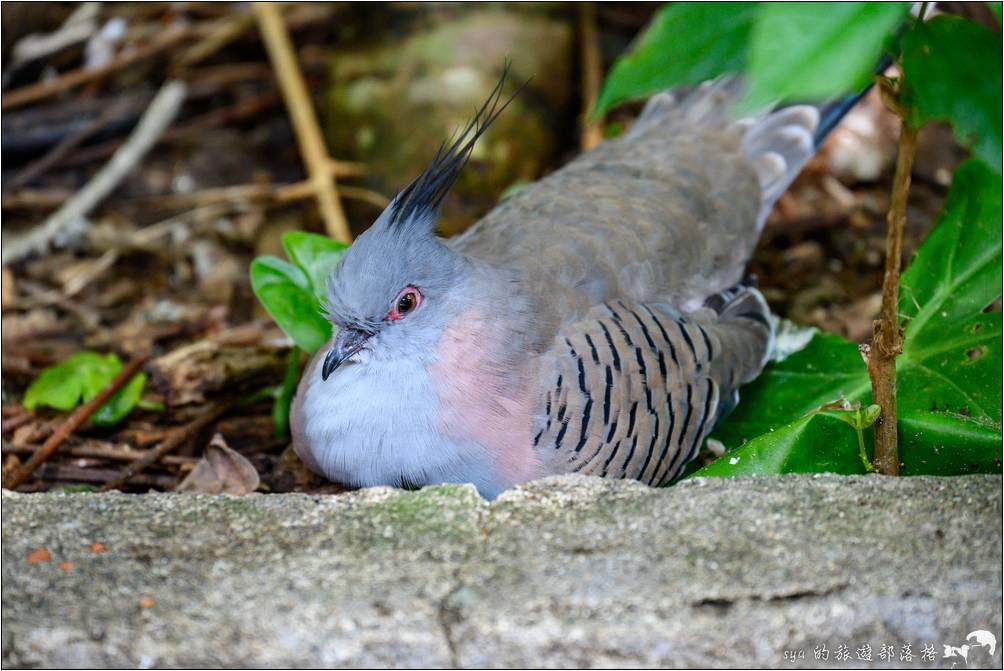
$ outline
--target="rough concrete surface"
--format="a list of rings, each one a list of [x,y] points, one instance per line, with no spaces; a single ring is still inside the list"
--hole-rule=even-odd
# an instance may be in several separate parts
[[[964,668],[963,659],[943,657],[945,644],[961,646],[971,630],[989,630],[999,642],[992,658],[985,646],[968,648],[968,668],[1001,666],[1002,548],[1001,476],[891,478],[819,476],[693,480],[658,491],[635,483],[568,476],[531,483],[486,504],[470,486],[440,486],[409,493],[380,487],[337,496],[275,495],[228,496],[4,493],[2,521],[2,658],[5,667],[156,666],[521,666],[772,666]],[[29,552],[45,548],[52,559],[30,562]],[[894,646],[895,659],[879,659],[883,644]],[[935,647],[934,661],[920,658],[926,645]],[[828,659],[815,659],[815,648],[826,645]],[[899,659],[907,643],[914,658]],[[843,644],[851,659],[837,659]]]

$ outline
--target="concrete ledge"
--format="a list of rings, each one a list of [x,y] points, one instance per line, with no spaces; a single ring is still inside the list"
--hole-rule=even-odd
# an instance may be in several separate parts
[[[243,498],[175,495],[65,494],[3,495],[3,662],[6,667],[49,666],[778,666],[947,668],[963,660],[942,658],[944,644],[961,646],[971,630],[990,630],[999,642],[993,658],[984,647],[969,650],[968,668],[1001,666],[1002,482],[1000,475],[933,479],[827,476],[692,480],[669,489],[653,490],[636,483],[579,477],[552,478],[515,489],[488,505],[470,486],[440,486],[412,493],[380,488],[336,496],[254,495]],[[34,548],[47,548],[52,560],[28,563],[28,553]],[[879,660],[882,645],[895,645],[896,660]],[[870,644],[873,662],[857,660],[856,650]],[[936,661],[919,659],[927,645],[935,646]],[[852,659],[836,661],[839,645],[847,645]],[[829,659],[815,660],[814,649],[825,644]],[[898,658],[907,643],[914,657],[909,663]],[[94,542],[104,543],[104,553],[90,551]]]

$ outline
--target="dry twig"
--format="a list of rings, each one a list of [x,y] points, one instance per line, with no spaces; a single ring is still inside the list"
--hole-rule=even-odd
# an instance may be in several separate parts
[[[898,475],[899,471],[896,387],[896,356],[902,352],[902,331],[898,314],[902,238],[906,219],[907,202],[918,131],[903,119],[890,205],[887,220],[886,256],[880,319],[873,322],[873,341],[868,353],[868,371],[871,378],[873,399],[881,408],[881,413],[875,425],[875,437],[873,465],[878,472],[889,475]]]
[[[216,419],[232,406],[232,402],[213,406],[203,414],[176,430],[155,448],[148,451],[142,458],[131,463],[122,469],[115,478],[105,483],[102,487],[102,491],[107,491],[121,487],[130,479],[163,457],[179,447],[194,434]]]
[[[111,479],[117,477],[118,472],[112,469],[92,468],[86,468],[70,464],[46,464],[39,470],[38,478],[43,480],[67,482],[100,484],[107,482]],[[158,487],[164,489],[169,489],[175,485],[177,479],[174,475],[140,474],[130,478],[126,484],[143,487]]]
[[[203,39],[189,47],[178,56],[173,63],[173,67],[178,70],[190,67],[209,57],[239,37],[253,25],[255,19],[248,13],[241,13],[231,17],[225,17],[217,21]]]
[[[147,45],[125,52],[102,67],[93,69],[82,68],[68,72],[54,79],[39,82],[5,93],[0,100],[0,109],[5,110],[23,105],[41,99],[86,83],[98,80],[112,73],[167,49],[181,41],[189,35],[189,31],[183,28],[174,28],[161,33],[158,39]]]
[[[176,116],[184,100],[186,87],[182,81],[170,81],[163,86],[124,145],[119,149],[108,163],[75,195],[67,201],[40,226],[23,235],[11,240],[4,245],[2,260],[4,264],[19,260],[33,253],[43,251],[52,241],[81,220],[102,200],[117,187],[154,145]]]
[[[149,207],[179,208],[184,207],[201,207],[212,205],[252,201],[270,203],[287,203],[311,197],[315,194],[314,184],[309,180],[291,184],[249,184],[212,188],[194,192],[145,197],[135,201]],[[387,197],[373,190],[357,187],[342,185],[339,189],[345,197],[369,203],[381,209],[387,206],[390,201]]]
[[[75,458],[97,459],[126,462],[133,462],[142,459],[149,451],[116,446],[102,441],[88,441],[82,445],[66,448],[58,452]],[[30,444],[15,445],[4,440],[2,447],[2,454],[33,455],[42,446]],[[159,460],[166,466],[191,466],[198,462],[198,458],[172,455],[166,455]]]
[[[10,181],[9,188],[16,189],[28,184],[37,178],[53,166],[68,153],[94,134],[102,129],[113,115],[111,110],[96,118],[76,132],[71,134],[65,138],[41,157],[31,163],[13,177]]]
[[[602,77],[602,66],[596,26],[596,8],[594,2],[581,2],[579,6],[579,20],[581,48],[582,92],[583,107],[581,121],[580,149],[587,150],[599,144],[603,139],[603,133],[599,121],[591,118],[592,108],[598,98]]]
[[[256,3],[254,7],[262,35],[287,106],[308,174],[314,186],[319,208],[329,235],[345,243],[351,242],[351,233],[337,193],[335,182],[328,169],[330,158],[327,152],[314,110],[285,25],[279,7],[270,3]]]

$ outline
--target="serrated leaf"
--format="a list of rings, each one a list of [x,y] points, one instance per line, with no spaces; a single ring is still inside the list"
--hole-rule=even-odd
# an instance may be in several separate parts
[[[114,354],[102,354],[90,351],[81,351],[59,363],[44,369],[26,391],[22,404],[29,410],[41,405],[64,411],[70,411],[82,402],[87,402],[99,393],[122,369],[122,361]],[[95,425],[108,426],[118,423],[135,407],[145,387],[147,376],[143,373],[137,373],[91,415],[91,419]]]
[[[774,101],[791,100],[817,100],[846,94],[861,88],[871,79],[873,69],[880,59],[883,47],[909,10],[909,3],[896,2],[890,3],[850,2],[828,3],[824,6],[814,3],[765,3],[757,15],[751,32],[748,70],[749,87],[739,109],[752,110]]]
[[[337,265],[348,245],[328,237],[303,231],[288,231],[282,237],[282,243],[291,261],[305,273],[315,295],[322,301],[326,295],[328,278]]]
[[[940,221],[918,248],[902,279],[900,311],[906,319],[904,352],[897,358],[898,422],[902,474],[950,474],[1000,471],[1002,334],[1001,312],[983,310],[1002,295],[1001,178],[980,161],[968,161],[958,168]],[[808,421],[791,420],[840,397],[866,405],[871,402],[870,381],[856,345],[831,334],[817,334],[807,347],[779,363],[769,365],[758,379],[740,390],[741,403],[715,430],[713,437],[733,448],[770,432],[799,430],[789,448],[810,448]],[[757,444],[758,456],[773,443],[764,440]],[[820,457],[820,470],[825,470],[828,457]],[[828,454],[831,446],[817,446]]]
[[[699,83],[725,73],[741,72],[745,66],[749,35],[754,15],[758,9],[757,3],[722,2],[718,3],[669,3],[657,12],[631,52],[618,58],[606,80],[595,106],[594,115],[600,115],[621,101],[643,97],[675,86]]]
[[[910,111],[912,124],[917,125],[930,118],[947,121],[951,124],[958,138],[998,173],[1002,171],[1002,93],[1001,32],[990,30],[976,22],[952,16],[939,16],[927,22],[914,24],[904,35],[902,43],[902,60],[905,88],[903,97]]]
[[[262,256],[252,262],[250,272],[252,287],[256,296],[281,329],[302,349],[310,353],[314,352],[331,337],[331,325],[322,314],[320,304],[306,273],[297,266],[274,257]]]

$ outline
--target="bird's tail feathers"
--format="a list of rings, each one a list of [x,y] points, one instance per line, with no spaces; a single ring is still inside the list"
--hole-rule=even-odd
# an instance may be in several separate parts
[[[730,122],[733,105],[743,89],[742,79],[732,76],[723,76],[712,80],[706,81],[696,86],[685,87],[665,91],[651,96],[629,132],[629,135],[637,135],[645,133],[653,128],[658,127],[664,130],[667,123],[687,127],[701,124],[705,126]]]
[[[801,170],[814,154],[817,148],[814,139],[819,120],[819,110],[812,105],[795,105],[768,114],[762,117],[741,121],[748,127],[742,141],[743,154],[755,168],[761,188],[761,204],[757,222],[758,229],[762,227],[774,204],[795,179]]]

